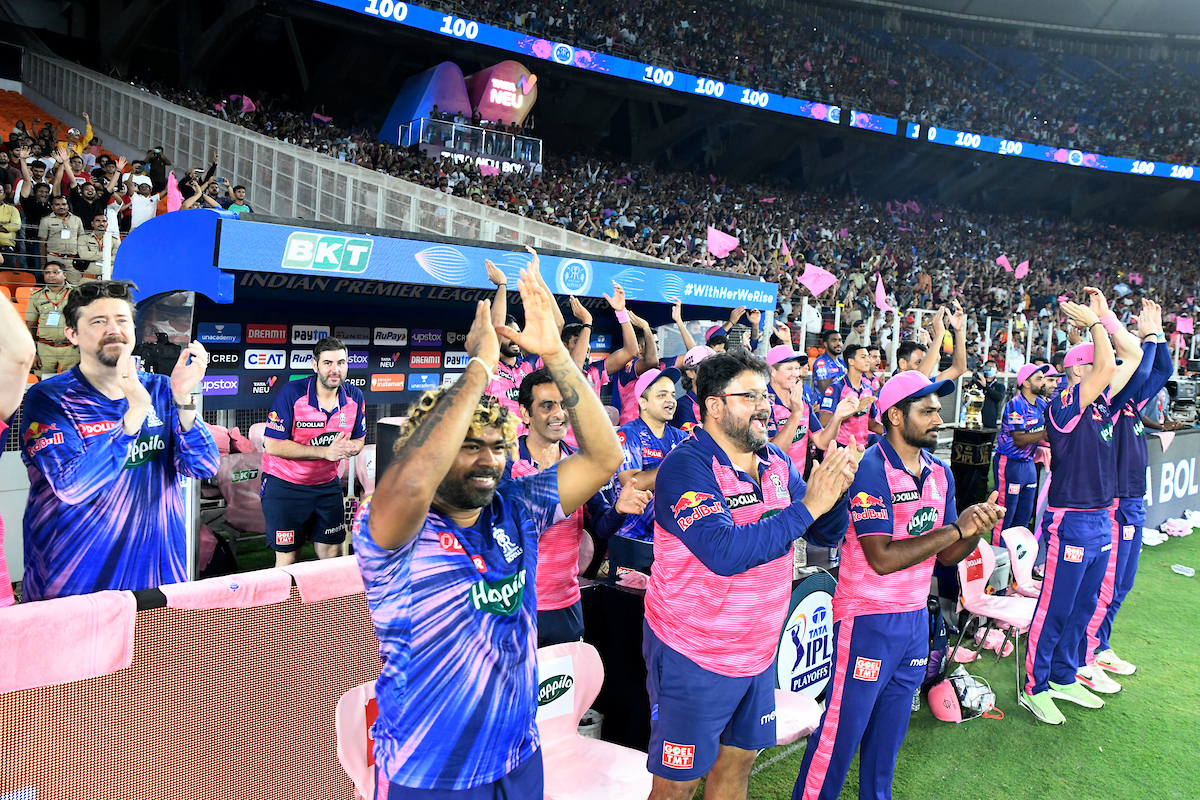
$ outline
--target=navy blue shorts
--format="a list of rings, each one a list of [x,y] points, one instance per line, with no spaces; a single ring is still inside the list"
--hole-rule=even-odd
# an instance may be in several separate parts
[[[651,730],[647,766],[648,772],[675,781],[690,781],[706,775],[717,759],[720,744],[747,750],[768,749],[776,744],[774,666],[756,676],[736,678],[724,676],[707,670],[663,643],[644,622],[643,627],[643,653],[648,669],[647,682],[651,707]]]
[[[457,790],[449,789],[427,789],[411,788],[388,782],[376,766],[376,790],[374,800],[526,800],[542,798],[544,781],[542,755],[540,749],[509,773],[497,781],[468,789]]]
[[[561,609],[537,612],[538,640],[538,649],[556,644],[580,641],[583,637],[584,630],[581,599],[570,606]]]
[[[342,491],[338,480],[315,486],[298,485],[271,475],[263,475],[261,499],[266,525],[266,542],[271,549],[280,552],[292,552],[300,549],[307,540],[324,544],[340,544],[345,540],[346,532]]]

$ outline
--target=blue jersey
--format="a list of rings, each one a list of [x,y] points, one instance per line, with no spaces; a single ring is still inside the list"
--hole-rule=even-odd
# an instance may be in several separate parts
[[[1086,407],[1080,406],[1080,385],[1076,384],[1054,395],[1047,410],[1048,436],[1051,448],[1051,470],[1053,475],[1048,494],[1048,506],[1053,508],[1106,509],[1115,497],[1117,468],[1112,419],[1107,391]]]
[[[694,390],[688,390],[684,396],[679,398],[675,414],[671,422],[672,426],[681,430],[686,433],[690,433],[692,429],[701,425],[699,402]]]
[[[198,418],[186,433],[181,429],[168,377],[139,371],[138,375],[153,400],[150,413],[137,434],[125,434],[122,419],[129,406],[127,399],[112,400],[93,387],[77,368],[35,384],[26,395],[21,427],[22,457],[28,469],[31,486],[24,517],[24,598],[35,600],[107,590],[139,590],[186,580],[185,526],[180,476],[207,478],[216,474],[219,458],[216,443],[204,422]]]
[[[669,425],[665,426],[662,438],[657,437],[640,417],[618,429],[618,435],[624,454],[624,459],[617,473],[629,470],[650,470],[658,466],[669,452],[688,437],[686,433]],[[628,515],[617,534],[632,539],[648,542],[653,541],[654,503],[652,498],[641,515]],[[619,498],[622,486],[617,480],[614,497]]]
[[[1120,408],[1114,421],[1114,435],[1117,453],[1117,497],[1144,497],[1147,487],[1148,450],[1142,420],[1142,411],[1161,391],[1173,370],[1169,345],[1164,342],[1156,344],[1143,344],[1143,358],[1138,370],[1147,363],[1152,364],[1148,377],[1136,387],[1133,394]]]
[[[815,361],[813,367],[813,377],[814,381],[835,380],[845,375],[846,371],[844,364],[838,359],[830,356],[826,353],[822,353]]]
[[[1011,459],[1032,462],[1038,443],[1017,447],[1012,438],[1012,433],[1035,433],[1044,429],[1047,403],[1043,398],[1036,398],[1032,404],[1020,392],[1005,405],[1001,416],[999,433],[997,437],[996,452]]]
[[[358,510],[351,530],[384,666],[375,689],[380,716],[374,725],[375,761],[389,781],[409,788],[462,790],[497,781],[537,751],[536,574],[539,535],[561,517],[556,464],[543,471],[501,483],[490,505],[482,509],[476,525],[465,529],[431,509],[421,532],[411,541],[396,550],[382,549],[369,532],[370,497]]]

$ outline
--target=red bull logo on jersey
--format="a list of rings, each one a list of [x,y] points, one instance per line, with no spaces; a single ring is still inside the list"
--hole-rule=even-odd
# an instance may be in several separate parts
[[[271,429],[281,432],[286,431],[281,417],[276,412],[271,411],[268,415],[266,426]]]
[[[865,491],[861,491],[849,500],[851,520],[857,522],[872,519],[883,520],[888,519],[888,513],[883,499],[869,494]]]
[[[685,492],[673,506],[673,513],[682,532],[704,516],[722,512],[724,508],[719,499],[710,494],[701,492]]]
[[[58,429],[56,424],[43,424],[34,422],[30,424],[23,437],[28,446],[28,455],[31,456],[48,446],[62,444],[64,440],[63,433]]]

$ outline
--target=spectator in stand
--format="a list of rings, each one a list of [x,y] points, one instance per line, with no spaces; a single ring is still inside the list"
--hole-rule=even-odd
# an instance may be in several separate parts
[[[81,156],[87,144],[92,138],[92,130],[89,115],[85,112],[81,115],[85,124],[85,130],[82,134],[77,128],[72,127],[67,130],[65,140],[58,142],[58,146],[72,151]]]
[[[219,198],[218,201],[222,207],[228,210],[240,213],[254,213],[253,209],[246,201],[246,188],[241,185],[236,185],[230,191],[229,197]]]
[[[8,270],[16,270],[18,265],[17,250],[17,236],[21,229],[21,218],[19,209],[15,206],[12,193],[13,187],[9,184],[5,184],[0,190],[2,197],[0,201],[0,256],[2,256],[2,268]]]
[[[41,251],[47,260],[58,260],[65,264],[73,264],[78,252],[78,243],[84,232],[82,221],[76,216],[70,213],[67,198],[60,195],[54,197],[51,204],[52,213],[42,218],[38,230],[37,236],[41,246]]]
[[[80,362],[79,348],[66,339],[64,311],[70,288],[67,284],[64,264],[50,259],[41,273],[46,286],[35,289],[31,294],[24,319],[37,344],[37,356],[36,365],[45,378],[69,370]]]
[[[147,151],[147,155],[143,168],[143,173],[149,177],[156,193],[162,192],[166,187],[168,170],[172,163],[164,155],[162,146]]]
[[[27,382],[28,375],[36,357],[34,343],[14,304],[5,302],[0,304],[0,453],[3,452],[8,433],[9,424],[21,403]],[[0,607],[11,606],[14,601],[11,579],[4,556],[3,540],[4,536],[3,520],[0,518]]]
[[[105,590],[138,590],[186,580],[186,546],[180,477],[209,478],[216,474],[219,456],[214,438],[196,412],[195,398],[208,363],[207,353],[197,341],[183,349],[170,377],[138,371],[131,356],[135,338],[131,283],[99,280],[70,292],[63,313],[67,338],[80,349],[81,363],[71,371],[33,385],[26,394],[21,426],[22,458],[28,468],[31,486],[24,516],[25,600],[38,600]]]
[[[78,256],[75,262],[75,271],[79,274],[70,276],[72,284],[76,285],[89,280],[96,280],[102,277],[102,266],[104,262],[104,243],[108,226],[108,217],[104,211],[99,211],[91,218],[91,230],[80,240]],[[110,237],[109,265],[113,264],[121,241],[120,237],[114,230],[114,235]]]
[[[145,222],[157,216],[157,207],[161,194],[151,194],[152,179],[144,175],[135,175],[132,179],[134,193],[130,196],[131,208],[131,215],[130,230],[134,229]]]

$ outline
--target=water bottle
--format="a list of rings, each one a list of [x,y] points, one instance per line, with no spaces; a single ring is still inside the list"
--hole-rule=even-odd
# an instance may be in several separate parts
[[[1195,573],[1195,569],[1179,564],[1174,564],[1171,568],[1174,573],[1189,577],[1194,577]]]

